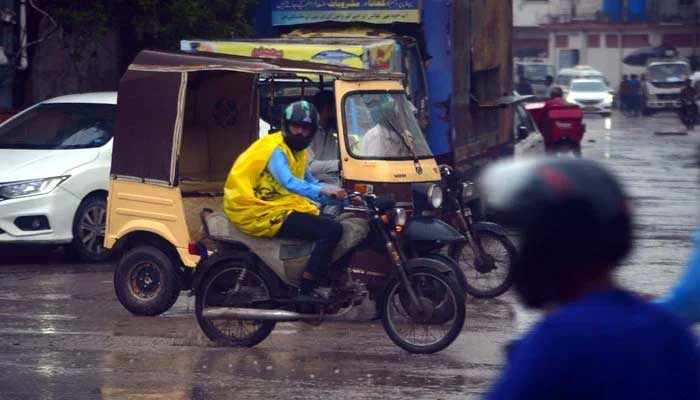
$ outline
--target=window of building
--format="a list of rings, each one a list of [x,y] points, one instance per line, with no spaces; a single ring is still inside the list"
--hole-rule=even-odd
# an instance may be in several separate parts
[[[560,48],[565,48],[569,47],[569,40],[568,35],[556,35],[555,38],[555,47]]]
[[[679,33],[675,34],[664,34],[662,38],[662,42],[666,45],[677,47],[694,47],[695,45],[692,35],[683,33]]]
[[[587,47],[592,48],[596,48],[600,47],[600,35],[598,34],[591,34],[587,35]]]
[[[636,48],[649,46],[649,40],[647,34],[628,34],[626,35],[622,35],[622,48]]]
[[[608,34],[605,36],[606,46],[608,48],[615,48],[619,47],[619,40],[618,35],[614,34]]]

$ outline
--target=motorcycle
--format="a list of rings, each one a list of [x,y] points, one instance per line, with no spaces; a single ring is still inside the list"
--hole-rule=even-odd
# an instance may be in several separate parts
[[[679,114],[681,121],[687,130],[693,130],[694,126],[697,122],[698,118],[698,106],[694,98],[687,97],[683,97],[681,100],[681,107],[679,111]]]
[[[281,239],[252,237],[241,232],[227,221],[226,214],[203,211],[202,224],[208,237],[217,244],[217,250],[198,265],[192,286],[196,296],[195,311],[198,323],[208,338],[220,344],[238,347],[251,347],[263,341],[273,330],[278,321],[301,321],[316,325],[329,320],[338,319],[369,298],[365,284],[355,281],[348,270],[348,261],[354,252],[366,246],[382,250],[394,266],[384,279],[383,290],[378,294],[377,305],[385,332],[396,345],[411,353],[434,353],[450,345],[460,333],[465,320],[465,294],[454,277],[455,272],[450,266],[435,258],[408,258],[402,248],[403,235],[412,228],[404,210],[395,206],[395,202],[375,195],[352,192],[349,197],[363,197],[368,218],[357,217],[350,212],[337,217],[343,227],[343,235],[334,254],[334,262],[330,269],[329,287],[318,289],[319,299],[306,299],[296,296],[296,286],[308,259],[311,243]]]
[[[443,218],[450,222],[468,240],[464,242],[456,242],[448,246],[448,254],[451,259],[456,261],[463,274],[458,274],[463,287],[467,293],[477,298],[495,298],[507,291],[512,285],[513,273],[512,268],[516,252],[515,246],[507,236],[504,228],[496,223],[480,221],[474,223],[471,209],[468,205],[468,201],[473,197],[473,183],[466,181],[460,172],[446,165],[441,165],[440,170],[442,178],[444,195],[443,206]]]

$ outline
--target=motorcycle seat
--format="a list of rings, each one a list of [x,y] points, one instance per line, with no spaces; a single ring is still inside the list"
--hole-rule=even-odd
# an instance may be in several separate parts
[[[209,231],[209,235],[212,240],[225,243],[239,243],[244,245],[279,275],[282,280],[291,285],[298,285],[301,273],[307,264],[314,242],[293,239],[257,237],[246,234],[230,222],[225,213],[215,212],[206,216],[205,220]],[[369,231],[369,224],[366,218],[357,217],[351,213],[343,213],[335,219],[341,223],[343,229],[343,233],[333,255],[333,261],[337,261],[349,251],[358,245],[366,238]]]

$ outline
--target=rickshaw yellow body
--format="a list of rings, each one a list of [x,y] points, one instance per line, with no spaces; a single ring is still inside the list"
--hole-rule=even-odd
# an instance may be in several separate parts
[[[110,182],[109,190],[108,213],[108,229],[105,236],[105,247],[112,248],[118,240],[134,232],[148,232],[159,236],[173,245],[179,255],[184,266],[194,267],[200,257],[188,254],[188,244],[190,239],[182,196],[179,188],[147,183],[134,182],[114,179]]]
[[[440,175],[435,158],[419,160],[423,172],[419,174],[412,160],[373,160],[356,158],[351,155],[344,138],[348,135],[342,123],[338,125],[340,153],[341,157],[343,178],[345,180],[373,183],[407,183],[440,181]],[[346,95],[356,91],[369,92],[390,92],[395,91],[402,92],[404,89],[400,81],[349,81],[335,80],[335,93],[336,109],[338,113],[337,120],[342,121],[343,100]]]

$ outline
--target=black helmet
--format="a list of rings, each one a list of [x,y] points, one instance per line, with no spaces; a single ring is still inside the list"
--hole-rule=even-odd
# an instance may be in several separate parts
[[[514,286],[523,303],[531,307],[542,307],[548,304],[563,301],[580,282],[593,281],[609,273],[631,248],[631,219],[623,190],[615,178],[599,164],[589,160],[579,159],[545,158],[545,159],[513,161],[497,164],[483,173],[480,183],[486,206],[491,207],[509,217],[521,233],[521,245],[514,267]]]
[[[308,101],[303,100],[289,104],[285,109],[283,113],[281,127],[282,125],[282,133],[285,139],[285,143],[294,151],[303,150],[309,146],[318,127],[319,119],[319,115],[315,107]],[[294,123],[308,126],[310,130],[310,135],[304,137],[292,135],[289,130],[289,123]]]

